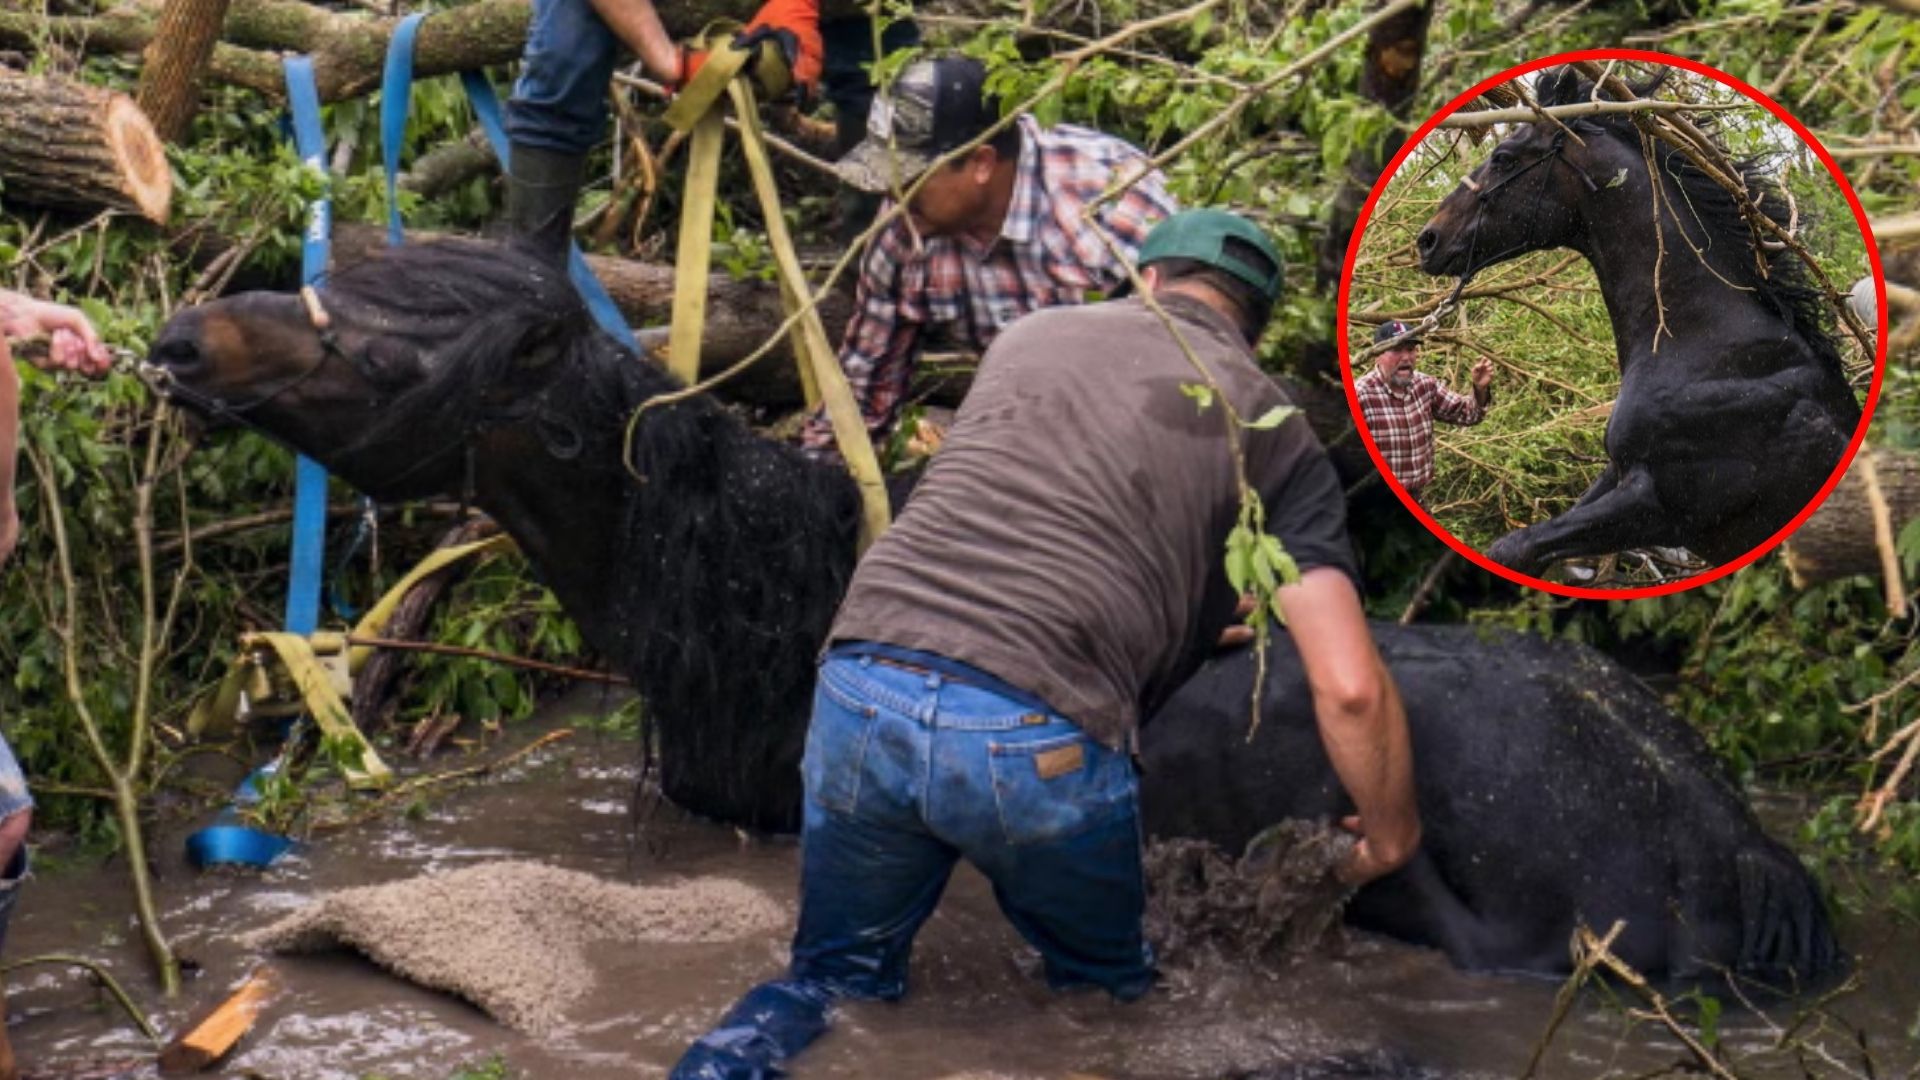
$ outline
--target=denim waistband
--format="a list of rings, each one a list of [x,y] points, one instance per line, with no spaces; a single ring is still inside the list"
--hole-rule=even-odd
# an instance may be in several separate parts
[[[836,643],[825,654],[826,659],[871,657],[877,660],[920,668],[999,695],[1025,708],[1053,715],[1061,715],[1040,697],[966,663],[934,653],[873,641],[853,640]]]

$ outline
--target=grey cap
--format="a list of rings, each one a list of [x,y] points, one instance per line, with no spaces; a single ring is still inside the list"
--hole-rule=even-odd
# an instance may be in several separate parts
[[[867,137],[834,165],[837,173],[848,184],[865,192],[884,193],[908,186],[941,155],[976,138],[998,119],[997,107],[984,96],[985,68],[980,62],[964,56],[945,56],[915,61],[905,68],[893,84],[875,96],[868,116]]]

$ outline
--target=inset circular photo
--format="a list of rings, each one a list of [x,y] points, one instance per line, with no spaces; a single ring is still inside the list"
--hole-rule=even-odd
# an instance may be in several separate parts
[[[1878,258],[1860,204],[1829,156],[1800,123],[1753,88],[1706,66],[1659,53],[1597,49],[1543,58],[1486,79],[1427,121],[1403,147],[1369,198],[1349,252],[1339,308],[1350,404],[1381,476],[1442,539],[1487,570],[1558,594],[1611,599],[1656,595],[1701,584],[1746,565],[1781,542],[1829,493],[1863,438],[1879,386],[1885,302]]]

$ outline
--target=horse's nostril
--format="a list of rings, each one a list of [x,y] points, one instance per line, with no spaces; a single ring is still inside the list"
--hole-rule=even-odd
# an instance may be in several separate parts
[[[1438,243],[1437,234],[1430,228],[1425,228],[1419,234],[1416,241],[1418,250],[1423,254],[1429,253]]]

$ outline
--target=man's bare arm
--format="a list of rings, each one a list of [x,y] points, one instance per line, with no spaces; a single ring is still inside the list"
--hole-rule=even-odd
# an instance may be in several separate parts
[[[614,33],[638,56],[649,73],[670,86],[682,84],[686,77],[682,69],[683,57],[677,45],[666,30],[651,0],[590,0],[593,9]]]
[[[1346,574],[1330,567],[1308,570],[1298,583],[1281,589],[1276,595],[1302,660],[1311,690],[1320,737],[1341,783],[1356,804],[1358,821],[1347,824],[1361,835],[1352,855],[1338,875],[1355,886],[1388,873],[1410,859],[1418,846],[1421,830],[1412,777],[1412,755],[1402,702],[1372,640],[1358,596]]]

